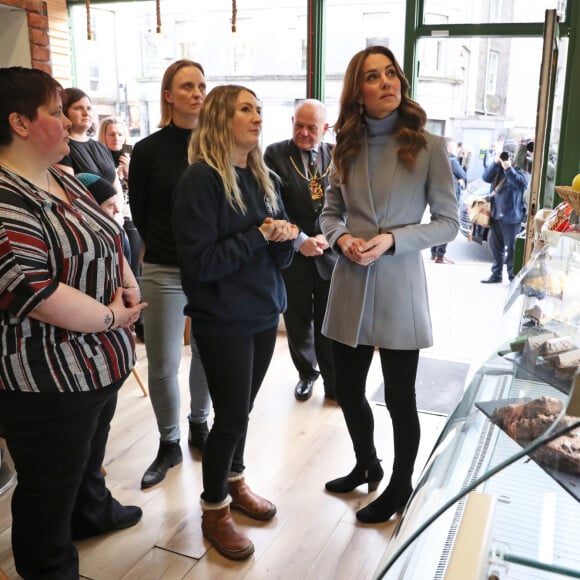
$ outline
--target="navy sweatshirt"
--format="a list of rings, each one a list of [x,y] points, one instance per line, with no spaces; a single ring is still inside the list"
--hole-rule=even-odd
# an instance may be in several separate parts
[[[238,181],[246,207],[246,214],[227,203],[223,183],[218,172],[204,162],[196,162],[185,171],[175,188],[173,222],[182,285],[188,301],[185,312],[191,318],[194,335],[206,336],[250,335],[277,326],[280,313],[286,310],[286,293],[280,270],[291,263],[294,249],[292,241],[267,243],[258,228],[266,217],[286,219],[280,196],[278,211],[274,214],[265,201],[265,194],[248,168],[236,168]]]

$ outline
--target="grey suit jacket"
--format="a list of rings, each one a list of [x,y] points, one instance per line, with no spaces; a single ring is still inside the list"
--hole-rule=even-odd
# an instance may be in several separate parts
[[[391,232],[395,239],[395,254],[384,254],[370,268],[355,264],[341,254],[333,271],[329,300],[323,327],[324,335],[348,345],[368,344],[385,348],[408,350],[432,346],[432,331],[426,281],[421,250],[453,240],[458,232],[458,215],[453,181],[444,139],[427,133],[427,147],[418,154],[415,167],[410,171],[397,159],[398,142],[394,137],[384,147],[375,173],[374,200],[369,184],[366,140],[350,171],[345,184],[340,185],[334,178],[326,193],[326,201],[320,219],[321,227],[331,246],[340,252],[336,242],[345,232],[367,240],[380,233]],[[429,204],[431,216],[429,223],[420,223]]]

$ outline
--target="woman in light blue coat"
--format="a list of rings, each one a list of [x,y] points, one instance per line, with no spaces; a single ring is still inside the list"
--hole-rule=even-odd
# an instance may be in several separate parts
[[[357,53],[350,62],[345,75],[338,120],[335,126],[337,141],[333,156],[334,172],[320,220],[323,233],[340,256],[334,270],[323,331],[333,342],[333,353],[337,383],[337,399],[343,411],[356,456],[356,466],[347,476],[327,482],[326,489],[335,493],[347,493],[366,482],[370,491],[377,488],[384,474],[375,450],[373,415],[365,395],[366,379],[374,351],[378,346],[385,385],[385,399],[393,424],[394,464],[389,485],[376,500],[357,512],[357,519],[367,523],[384,522],[405,506],[412,492],[412,475],[420,437],[415,395],[415,382],[420,349],[432,346],[432,332],[422,250],[454,239],[458,230],[458,215],[453,181],[444,139],[425,132],[426,112],[408,96],[409,83],[391,51],[383,46],[374,46]],[[427,205],[432,215],[427,223],[421,223]]]

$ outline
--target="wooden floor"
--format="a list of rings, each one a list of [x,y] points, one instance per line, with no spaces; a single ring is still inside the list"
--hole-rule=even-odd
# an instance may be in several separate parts
[[[292,395],[297,378],[288,351],[285,335],[281,333],[278,338],[275,355],[251,416],[246,453],[246,478],[251,487],[277,504],[278,514],[271,522],[259,523],[236,513],[234,518],[256,545],[255,555],[243,563],[230,562],[218,554],[202,536],[200,526],[201,465],[199,456],[187,447],[186,388],[182,390],[184,462],[170,470],[166,480],[156,487],[142,492],[139,483],[144,471],[155,456],[159,440],[149,399],[143,395],[133,375],[120,391],[118,408],[113,421],[105,464],[108,487],[120,502],[142,506],[144,513],[142,521],[135,527],[78,543],[81,577],[99,580],[134,579],[270,579],[363,580],[372,578],[395,525],[395,521],[375,526],[357,525],[354,512],[375,496],[364,493],[364,486],[342,498],[324,492],[324,481],[348,472],[355,462],[340,409],[334,403],[323,400],[322,385],[316,385],[314,397],[307,402],[297,402]],[[19,578],[14,569],[10,546],[10,497],[9,493],[0,498],[0,565],[9,579]],[[375,406],[377,446],[387,474],[379,492],[385,487],[392,460],[390,425],[385,407]],[[421,414],[422,440],[416,471],[417,477],[445,420],[439,416]],[[147,362],[143,345],[138,345],[138,370],[143,379],[147,379]],[[380,383],[378,361],[374,361],[369,379],[369,392]],[[185,386],[189,361],[188,348],[184,347],[181,369],[181,384]]]

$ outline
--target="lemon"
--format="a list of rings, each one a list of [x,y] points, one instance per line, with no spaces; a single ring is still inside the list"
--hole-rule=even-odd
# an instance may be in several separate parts
[[[574,178],[571,185],[572,189],[576,191],[580,192],[580,174],[577,174]]]

